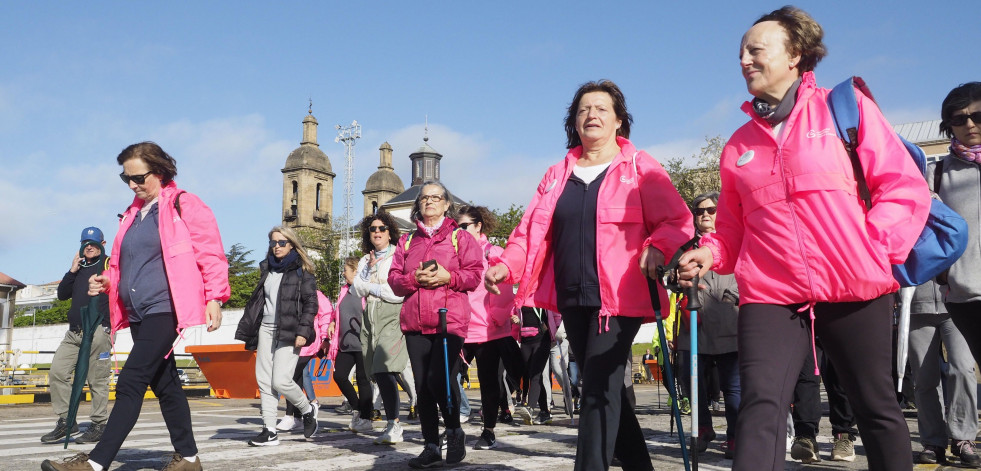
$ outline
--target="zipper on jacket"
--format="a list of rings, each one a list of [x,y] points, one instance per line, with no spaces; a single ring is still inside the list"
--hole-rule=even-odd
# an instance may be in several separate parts
[[[804,267],[810,293],[813,300],[815,296],[810,268],[806,256],[806,249],[803,245],[802,240],[799,220],[793,203],[790,196],[789,187],[785,165],[784,165],[782,148],[778,146],[775,158],[779,161],[781,176],[785,190],[785,197],[790,210],[791,216],[794,226],[795,235],[799,251],[802,258],[801,260]]]
[[[583,287],[585,282],[586,260],[584,254],[586,252],[584,236],[586,209],[585,199],[588,198],[589,183],[584,182],[585,184],[583,194],[583,204],[581,204],[580,227],[580,286]],[[583,292],[581,288],[579,292]],[[597,209],[597,215],[598,213],[598,207]]]

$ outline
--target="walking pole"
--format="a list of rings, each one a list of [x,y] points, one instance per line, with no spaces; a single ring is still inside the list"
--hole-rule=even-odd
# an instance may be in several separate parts
[[[440,319],[440,328],[443,340],[444,365],[446,374],[447,400],[447,407],[446,411],[447,415],[452,414],[452,398],[450,386],[450,376],[448,360],[448,351],[447,338],[448,334],[447,325],[447,316],[448,310],[445,308],[440,308],[438,311]]]
[[[698,458],[697,443],[699,435],[698,418],[699,409],[698,408],[699,393],[698,372],[698,354],[697,311],[702,308],[698,298],[698,289],[699,278],[697,274],[692,281],[692,285],[689,289],[687,294],[688,298],[687,308],[690,312],[690,334],[691,358],[690,362],[691,388],[690,396],[691,412],[691,428],[692,432],[690,445],[691,449],[692,461],[693,470],[698,471]]]
[[[651,301],[655,314],[656,322],[658,329],[659,338],[662,348],[667,348],[667,343],[666,336],[660,306],[660,300],[656,283],[652,278],[647,279]],[[680,412],[680,405],[678,401],[677,396],[673,388],[669,388],[669,394],[672,400],[672,418],[677,422],[679,439],[681,446],[683,460],[686,470],[691,470],[689,461],[688,450],[685,445],[685,439]],[[667,376],[667,380],[670,384],[674,385],[674,378],[671,370],[669,357],[665,353],[665,366],[664,371]]]

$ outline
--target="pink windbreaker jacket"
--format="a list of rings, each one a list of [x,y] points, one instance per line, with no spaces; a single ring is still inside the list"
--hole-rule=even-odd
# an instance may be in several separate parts
[[[466,343],[481,343],[506,337],[511,335],[513,326],[510,319],[511,314],[514,308],[514,293],[512,285],[499,285],[501,295],[493,295],[488,292],[482,281],[469,295],[470,304],[473,311],[471,316],[466,338]],[[478,242],[481,248],[483,264],[481,273],[485,273],[488,266],[487,260],[492,257],[499,258],[504,249],[489,242],[484,234],[480,234]]]
[[[735,273],[740,290],[740,302],[786,305],[800,303],[867,301],[899,289],[889,265],[903,262],[923,228],[931,205],[926,182],[892,128],[872,101],[857,92],[861,123],[858,130],[858,152],[874,205],[867,213],[858,193],[850,158],[835,133],[833,119],[826,102],[830,90],[816,87],[813,72],[803,73],[796,105],[786,120],[781,139],[774,136],[770,126],[753,112],[750,101],[741,107],[752,119],[734,133],[721,154],[722,189],[715,233],[705,234],[700,243],[713,251],[713,270],[721,274]]]
[[[335,324],[330,341],[327,356],[329,360],[334,361],[339,350],[339,342],[341,326],[339,320],[341,301],[348,295],[355,295],[350,291],[351,285],[345,284],[340,289],[336,306],[331,312],[327,321],[328,327],[331,322]],[[366,299],[361,297],[362,309],[366,307]]]
[[[215,218],[210,208],[192,193],[184,192],[180,195],[181,216],[177,214],[174,204],[175,197],[180,191],[174,181],[161,188],[158,198],[159,226],[162,254],[171,296],[178,321],[178,331],[206,323],[205,306],[211,300],[227,301],[230,295],[228,276],[228,265]],[[128,316],[118,294],[120,251],[121,243],[135,216],[145,202],[135,197],[133,202],[120,219],[120,225],[113,244],[108,272],[110,280],[110,317],[113,332],[129,326]]]
[[[388,282],[394,294],[405,298],[401,309],[400,324],[402,332],[440,333],[438,308],[448,308],[447,321],[449,333],[465,339],[471,315],[471,306],[467,293],[474,290],[482,281],[483,271],[483,255],[477,241],[465,230],[457,230],[457,249],[452,245],[452,232],[459,227],[454,220],[445,217],[442,224],[432,237],[427,234],[421,222],[417,222],[418,229],[400,237],[388,276]],[[433,259],[450,272],[451,278],[449,283],[434,289],[425,289],[416,283],[414,274],[420,263]],[[404,249],[408,234],[413,234],[408,252]]]
[[[639,268],[639,260],[645,246],[653,246],[669,258],[694,235],[692,214],[672,184],[667,173],[655,159],[645,152],[637,150],[628,139],[617,137],[621,152],[613,159],[599,190],[596,233],[597,266],[600,283],[601,316],[654,317],[647,283]],[[581,146],[569,150],[564,160],[548,169],[520,222],[511,235],[503,254],[490,260],[490,265],[505,264],[510,272],[504,283],[520,283],[514,303],[516,310],[525,305],[557,310],[551,243],[551,221],[556,204],[582,152]],[[662,287],[659,291],[662,306],[668,306],[667,296]]]
[[[335,316],[334,309],[329,299],[323,293],[317,290],[318,306],[318,311],[313,324],[315,335],[300,351],[300,356],[315,356],[320,349],[324,338],[326,338],[330,322]]]

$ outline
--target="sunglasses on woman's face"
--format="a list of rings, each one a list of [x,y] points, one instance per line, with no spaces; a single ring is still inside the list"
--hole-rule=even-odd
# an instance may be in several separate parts
[[[968,117],[976,125],[981,125],[981,111],[968,114],[963,114],[953,115],[949,120],[949,124],[953,126],[962,126],[967,123]]]
[[[124,183],[128,185],[130,181],[134,182],[136,184],[141,185],[145,183],[146,177],[153,173],[151,171],[141,175],[128,175],[123,172],[118,175]]]
[[[467,222],[469,223],[460,223],[458,224],[459,228],[464,229],[462,230],[467,230],[469,226],[473,225],[475,223],[471,222]]]
[[[388,227],[384,225],[380,225],[382,226],[369,226],[368,230],[372,233],[379,232],[384,232],[388,230]]]
[[[270,240],[269,243],[270,248],[272,248],[278,245],[280,247],[284,247],[290,242],[287,240]]]
[[[712,215],[716,214],[717,208],[718,207],[709,207],[707,208],[696,208],[695,211],[696,216],[701,216],[707,212],[708,214]]]

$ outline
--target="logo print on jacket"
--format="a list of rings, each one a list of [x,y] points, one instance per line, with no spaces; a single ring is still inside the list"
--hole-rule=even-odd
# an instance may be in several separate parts
[[[736,163],[736,166],[739,167],[743,166],[749,163],[753,159],[755,154],[753,150],[750,150],[740,156]]]
[[[836,132],[831,128],[827,128],[820,130],[809,130],[805,137],[810,138],[818,138],[827,136],[832,135],[836,135]]]

